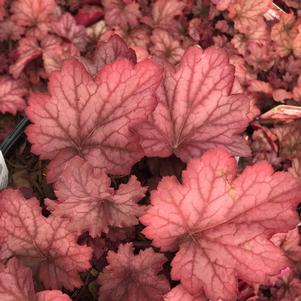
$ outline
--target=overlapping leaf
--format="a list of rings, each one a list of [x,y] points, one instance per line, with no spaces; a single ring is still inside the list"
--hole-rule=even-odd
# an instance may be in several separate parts
[[[111,26],[118,25],[122,27],[129,27],[127,26],[133,27],[137,25],[138,23],[138,19],[141,15],[141,12],[139,10],[139,4],[134,1],[112,0],[103,0],[102,3],[105,9],[106,14],[105,15],[105,20],[107,24]]]
[[[181,15],[183,10],[185,6],[185,2],[180,0],[159,0],[154,3],[154,5],[152,11],[152,19],[146,22],[155,27],[166,28],[170,28],[173,24],[174,26],[175,22],[174,18],[177,16]]]
[[[193,159],[188,163],[187,170],[183,172],[182,184],[174,177],[165,177],[151,196],[152,206],[140,220],[147,226],[143,233],[153,241],[154,246],[160,247],[162,251],[172,251],[179,250],[172,262],[172,268],[171,275],[174,280],[180,280],[184,288],[192,295],[197,294],[203,289],[208,299],[216,301],[220,298],[225,301],[235,300],[237,288],[236,277],[251,283],[264,283],[269,275],[276,274],[287,265],[287,260],[282,251],[269,240],[272,234],[294,228],[298,220],[295,208],[301,196],[301,183],[288,173],[283,172],[273,173],[273,169],[267,162],[263,161],[246,168],[241,175],[236,176],[236,162],[225,149],[216,149],[205,153],[202,157]]]
[[[1,300],[6,301],[71,301],[68,295],[64,294],[60,291],[52,290],[54,291],[43,291],[36,294],[34,290],[34,287],[32,279],[32,273],[30,269],[22,265],[16,258],[12,258],[7,263],[6,267],[2,266],[0,269],[0,296]]]
[[[175,287],[165,296],[164,301],[206,301],[208,300],[202,293],[195,296],[190,295],[183,287],[182,285],[179,285]]]
[[[120,245],[117,253],[110,251],[108,253],[107,260],[109,264],[99,276],[99,282],[101,286],[99,292],[99,301],[130,301],[142,301],[146,300],[159,301],[163,301],[163,297],[169,290],[169,285],[167,280],[164,275],[157,275],[162,270],[162,266],[166,260],[163,254],[156,253],[150,248],[140,252],[138,255],[134,255],[132,244],[126,244],[124,245]]]
[[[56,18],[59,12],[57,5],[55,0],[16,0],[12,2],[11,11],[13,14],[12,19],[18,24],[22,26],[33,27],[42,25],[50,22]]]
[[[76,230],[80,232],[88,231],[92,237],[95,237],[103,232],[108,232],[108,226],[123,227],[132,226],[139,223],[137,217],[141,215],[144,210],[144,206],[140,206],[136,203],[143,198],[146,190],[137,180],[135,176],[131,177],[127,184],[121,184],[116,192],[110,187],[111,181],[104,171],[93,167],[89,163],[78,157],[71,160],[67,165],[64,171],[55,185],[55,191],[60,203],[50,203],[56,215],[70,218],[71,222],[68,227]]]
[[[66,229],[68,223],[62,219],[51,216],[47,218],[43,217],[37,199],[34,198],[26,200],[18,190],[7,189],[0,193],[0,211],[1,239],[0,260],[6,260],[13,256],[17,257],[26,265],[37,271],[45,288],[60,288],[64,287],[71,290],[75,287],[81,286],[82,282],[78,273],[84,271],[90,268],[90,259],[93,251],[87,247],[78,245],[76,242],[77,237]]]
[[[136,129],[140,136],[140,141],[146,155],[164,157],[174,154],[184,161],[199,155],[206,150],[219,146],[223,146],[227,148],[234,154],[242,156],[248,156],[250,151],[245,141],[240,135],[256,112],[247,96],[242,94],[231,94],[234,77],[234,67],[229,64],[227,54],[222,49],[209,48],[204,51],[197,47],[191,47],[185,52],[178,70],[174,71],[171,65],[165,65],[165,78],[157,91],[157,95],[159,103],[154,112],[147,121]]]
[[[229,6],[229,16],[234,20],[234,24],[237,29],[241,32],[247,33],[251,29],[255,26],[260,18],[263,18],[263,14],[267,12],[271,3],[270,4],[270,0],[234,0]]]
[[[0,112],[3,113],[7,113],[16,114],[17,111],[21,111],[25,108],[26,104],[25,101],[23,97],[27,94],[27,90],[23,81],[19,80],[14,80],[8,77],[6,77],[2,76],[1,78],[0,76]]]
[[[60,19],[60,20],[52,24],[52,29],[54,33],[72,43],[80,50],[84,50],[87,42],[87,37],[85,29],[85,27],[80,25],[77,25],[75,20],[73,16],[69,13],[65,13]]]
[[[28,127],[26,131],[28,138],[32,144],[32,151],[43,159],[53,160],[49,166],[48,179],[54,181],[61,169],[63,164],[74,156],[79,155],[87,160],[95,167],[105,168],[111,174],[127,174],[133,164],[143,156],[142,150],[128,127],[146,119],[153,110],[156,104],[154,93],[161,79],[162,73],[160,66],[148,60],[141,62],[134,66],[127,60],[123,59],[115,62],[102,68],[94,80],[79,61],[72,60],[64,63],[61,70],[51,74],[48,87],[50,95],[46,94],[32,94],[26,112],[33,124]]]
[[[135,53],[135,51],[128,47],[128,45],[117,35],[113,35],[107,42],[103,42],[99,43],[93,55],[92,61],[83,57],[79,59],[85,64],[85,65],[89,71],[92,75],[96,75],[101,69],[103,67],[107,64],[113,63],[115,60],[123,58],[127,59],[136,65],[137,59]]]
[[[19,78],[23,70],[28,63],[41,56],[43,51],[35,37],[31,36],[32,37],[27,37],[20,40],[19,45],[17,49],[18,57],[17,61],[12,65],[10,66],[9,70],[13,77],[15,78]]]

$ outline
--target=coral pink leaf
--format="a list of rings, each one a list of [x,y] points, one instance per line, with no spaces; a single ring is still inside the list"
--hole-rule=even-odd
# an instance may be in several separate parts
[[[107,260],[109,264],[99,276],[99,282],[101,286],[99,292],[99,301],[129,301],[127,300],[136,301],[148,300],[157,301],[163,301],[163,295],[169,291],[169,285],[165,276],[157,274],[162,270],[162,265],[165,263],[166,259],[163,254],[156,253],[150,248],[140,252],[138,255],[134,255],[132,244],[127,244],[123,245],[120,245],[117,253],[110,251],[108,253]]]
[[[73,43],[80,51],[84,50],[87,42],[87,37],[85,27],[80,25],[77,25],[75,20],[73,16],[69,13],[65,13],[60,19],[59,21],[52,24],[52,29],[54,33],[63,38],[71,43]]]
[[[0,77],[0,112],[3,113],[10,113],[15,115],[17,111],[22,111],[25,107],[26,106],[25,102],[23,98],[27,93],[27,90],[23,81],[19,80],[14,80],[7,77]]]
[[[95,237],[103,232],[108,232],[108,226],[123,227],[132,226],[138,224],[137,217],[141,215],[144,210],[144,206],[140,206],[136,203],[143,198],[146,190],[140,185],[135,176],[132,176],[127,184],[121,184],[117,191],[110,187],[111,181],[104,171],[92,166],[79,157],[75,157],[67,164],[63,173],[59,179],[55,184],[55,192],[60,203],[52,203],[55,215],[71,218],[70,228],[83,232],[88,230],[91,236]]]
[[[85,65],[91,74],[94,75],[102,68],[107,64],[113,63],[115,60],[123,58],[127,59],[134,64],[138,63],[137,62],[135,51],[128,47],[124,40],[115,34],[106,42],[102,42],[98,44],[97,48],[94,53],[92,61],[81,57],[81,60]]]
[[[44,291],[37,293],[37,301],[72,301],[70,297],[68,295],[64,294],[60,291],[56,291],[52,290],[53,291]]]
[[[41,25],[41,24],[50,22],[55,19],[58,14],[58,8],[55,0],[16,0],[12,2],[11,10],[12,14],[12,20],[21,26],[33,27]]]
[[[268,11],[271,4],[271,0],[236,0],[229,5],[229,15],[234,21],[235,28],[241,32],[246,33],[255,26],[260,18],[263,18],[263,14]]]
[[[167,157],[173,153],[184,161],[199,155],[206,150],[219,146],[223,146],[227,148],[234,154],[242,156],[248,156],[250,151],[245,141],[239,134],[245,129],[249,122],[248,115],[252,118],[250,101],[247,96],[240,94],[231,95],[234,78],[234,67],[229,64],[226,52],[220,49],[209,48],[204,51],[197,47],[191,47],[185,52],[180,65],[176,73],[170,65],[165,68],[165,79],[157,91],[157,95],[159,103],[154,112],[147,121],[136,130],[140,136],[141,144],[147,156]]]
[[[105,168],[110,174],[127,174],[134,163],[140,159],[143,155],[137,140],[129,130],[129,126],[146,119],[153,110],[156,104],[154,93],[162,77],[161,67],[148,60],[143,61],[134,66],[127,60],[123,59],[106,66],[98,73],[95,79],[92,78],[81,63],[75,60],[65,61],[60,71],[51,72],[49,83],[49,89],[50,95],[34,94],[30,97],[29,104],[26,110],[27,115],[33,123],[25,130],[32,145],[32,150],[35,154],[39,154],[44,159],[55,159],[52,163],[49,180],[54,181],[62,168],[54,170],[52,166],[59,167],[56,163],[68,160],[76,154],[83,157],[96,167]]]
[[[45,288],[59,288],[64,287],[71,290],[75,287],[81,286],[82,282],[78,273],[84,271],[90,268],[90,259],[93,251],[87,247],[78,245],[76,242],[77,237],[72,233],[66,230],[67,223],[62,219],[51,216],[48,219],[42,216],[38,200],[34,198],[26,200],[18,190],[7,189],[0,193],[0,214],[1,236],[2,242],[0,252],[0,258],[5,261],[12,256],[18,257],[25,265],[30,267],[39,272],[40,278]]]
[[[2,266],[0,268],[0,299],[4,301],[35,301],[36,299],[32,278],[32,274],[31,270],[27,267],[23,266],[16,258],[12,258],[7,263],[6,267]]]
[[[220,148],[206,152],[201,158],[192,159],[188,164],[187,170],[183,172],[181,185],[175,177],[165,177],[151,195],[151,202],[152,206],[140,220],[147,226],[144,230],[144,234],[153,241],[153,246],[160,247],[162,251],[172,251],[179,250],[172,262],[172,268],[171,275],[173,280],[180,280],[184,288],[192,295],[197,294],[203,289],[208,299],[216,301],[220,298],[225,301],[236,300],[237,284],[236,277],[248,282],[261,283],[266,281],[268,275],[276,274],[287,265],[287,259],[281,250],[272,243],[269,239],[274,233],[287,231],[295,227],[298,219],[295,209],[301,196],[301,182],[286,172],[273,173],[273,169],[267,162],[263,161],[248,167],[240,175],[236,177],[236,162],[226,150]]]
[[[15,78],[19,78],[23,70],[28,63],[41,56],[43,51],[42,52],[42,48],[38,45],[38,41],[35,37],[29,36],[31,37],[27,37],[20,40],[17,50],[18,56],[16,63],[10,66],[9,71],[13,76]]]
[[[182,285],[179,285],[175,287],[165,296],[164,301],[206,301],[208,300],[204,295],[203,293],[196,295],[198,296],[193,296],[188,293],[183,287]]]

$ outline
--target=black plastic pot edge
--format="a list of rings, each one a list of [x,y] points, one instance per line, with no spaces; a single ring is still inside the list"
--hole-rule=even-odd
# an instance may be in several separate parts
[[[4,156],[8,153],[10,149],[14,146],[17,141],[22,135],[26,126],[29,124],[29,121],[25,116],[17,125],[5,138],[0,145],[0,150]]]

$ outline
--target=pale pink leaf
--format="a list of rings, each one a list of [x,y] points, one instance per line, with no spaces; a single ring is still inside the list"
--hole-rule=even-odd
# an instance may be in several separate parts
[[[81,232],[88,231],[93,238],[104,232],[108,232],[108,226],[123,227],[132,226],[138,224],[138,218],[144,211],[144,206],[140,206],[136,203],[144,197],[146,189],[145,190],[133,175],[126,184],[121,184],[117,190],[110,187],[111,181],[104,171],[93,167],[89,163],[78,157],[74,157],[67,165],[59,179],[55,184],[55,193],[60,203],[50,203],[54,211],[54,215],[71,218],[68,228]]]
[[[228,7],[229,11],[229,15],[234,21],[235,28],[241,32],[246,33],[255,26],[260,18],[262,19],[265,12],[267,12],[271,3],[271,0],[234,0]]]
[[[24,97],[27,93],[27,90],[23,81],[19,80],[15,80],[8,77],[3,76],[1,77],[0,78],[0,112],[3,113],[10,113],[14,115],[18,112],[16,111],[23,111],[26,105],[24,98]]]
[[[65,60],[71,59],[75,57],[79,57],[80,56],[80,52],[77,47],[76,48],[73,44],[67,43],[65,43],[61,45],[59,44],[52,45],[48,47],[47,47],[43,50],[43,54],[42,56],[45,70],[48,75],[52,72],[61,68],[62,64]]]
[[[136,301],[150,300],[155,301],[163,301],[163,295],[169,291],[169,285],[167,280],[164,275],[157,275],[162,269],[162,265],[165,263],[166,259],[163,254],[156,253],[150,248],[140,252],[138,255],[134,255],[132,244],[126,244],[124,245],[120,245],[117,254],[110,250],[107,256],[107,260],[109,264],[99,276],[98,280],[100,284],[99,297],[99,301],[129,301],[127,300]]]
[[[182,285],[179,285],[175,287],[165,296],[164,301],[206,301],[208,300],[204,295],[203,293],[196,295],[198,296],[193,296],[186,291]]]
[[[161,67],[148,60],[143,61],[134,66],[127,60],[123,59],[115,62],[102,68],[95,78],[91,77],[82,64],[75,60],[65,61],[60,71],[51,72],[48,86],[50,95],[46,94],[34,94],[30,97],[29,104],[26,110],[27,115],[33,123],[26,130],[27,136],[32,145],[32,151],[43,159],[53,160],[51,167],[55,166],[60,168],[50,171],[51,175],[50,181],[54,181],[62,166],[57,165],[77,154],[89,161],[95,167],[105,168],[110,174],[127,174],[130,170],[131,166],[142,157],[143,153],[136,138],[129,130],[129,126],[146,119],[156,106],[156,101],[153,95],[162,77]]]
[[[140,220],[147,227],[142,231],[148,238],[153,240],[153,245],[164,251],[174,251],[179,250],[172,262],[171,277],[175,280],[180,280],[182,285],[191,295],[198,294],[202,289],[209,300],[216,301],[220,298],[225,301],[235,300],[237,289],[237,277],[247,282],[254,283],[264,283],[269,275],[276,274],[287,265],[287,259],[281,250],[268,239],[274,234],[281,231],[287,231],[295,227],[298,219],[295,209],[301,196],[301,185],[300,180],[285,172],[274,173],[272,168],[267,162],[263,161],[248,167],[240,175],[236,177],[236,162],[226,150],[220,148],[205,153],[202,157],[193,159],[188,163],[187,170],[182,173],[182,184],[174,177],[165,177],[151,195],[151,202],[152,206]]]
[[[55,0],[16,0],[12,2],[11,10],[12,14],[12,20],[18,24],[18,25],[30,27],[35,27],[40,25],[44,23],[49,23],[57,17],[58,13],[58,8]]]
[[[102,37],[107,31],[108,29],[106,25],[104,20],[100,20],[100,21],[91,26],[87,28],[86,29],[87,36],[88,36],[90,41],[99,41]]]
[[[88,40],[87,37],[85,27],[80,25],[77,25],[75,20],[73,16],[69,13],[65,13],[65,14],[61,16],[60,20],[54,23],[52,23],[52,31],[69,42],[74,44],[78,49],[82,51],[85,50],[86,45]]]
[[[296,27],[295,24],[296,20],[293,14],[283,14],[280,19],[278,23],[274,24],[271,31],[271,38],[273,41],[276,54],[280,56],[280,57],[284,57],[290,54],[294,48],[294,40],[296,37],[298,32]],[[297,52],[297,47],[296,50]]]
[[[167,157],[173,153],[184,161],[199,155],[208,149],[220,146],[226,147],[234,154],[242,156],[248,156],[250,151],[246,143],[240,134],[247,126],[249,121],[258,111],[252,108],[251,102],[245,94],[231,94],[234,78],[234,67],[229,64],[226,52],[220,49],[209,48],[204,51],[197,47],[191,47],[186,52],[177,71],[173,70],[172,66],[166,66],[164,80],[157,91],[157,95],[159,103],[154,112],[149,119],[136,129],[140,137],[140,141],[146,155],[151,156]]]
[[[77,238],[74,234],[66,230],[67,222],[62,219],[52,216],[46,218],[42,215],[38,200],[34,198],[26,200],[18,190],[7,189],[0,193],[0,213],[1,235],[2,242],[0,252],[0,256],[1,260],[6,260],[12,256],[18,257],[25,265],[30,267],[39,273],[40,278],[45,288],[60,288],[64,287],[70,290],[83,284],[78,273],[90,268],[90,259],[93,251],[87,247],[78,245],[76,242]]]

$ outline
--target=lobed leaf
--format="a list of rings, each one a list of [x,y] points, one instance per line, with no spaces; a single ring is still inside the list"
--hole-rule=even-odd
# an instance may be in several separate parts
[[[71,219],[68,228],[80,232],[89,231],[90,236],[95,237],[101,234],[101,232],[108,232],[109,226],[120,227],[128,227],[138,224],[138,218],[144,211],[145,207],[137,204],[138,201],[144,197],[146,189],[141,186],[135,176],[131,176],[127,184],[121,184],[117,190],[110,187],[111,181],[104,171],[93,167],[89,163],[78,157],[74,157],[67,165],[59,180],[55,184],[55,194],[57,195],[59,202],[49,203],[54,211],[53,214],[57,216],[67,217]]]
[[[149,300],[156,301],[163,301],[163,295],[169,291],[169,285],[167,279],[162,275],[157,274],[162,270],[162,266],[166,260],[163,254],[156,253],[150,248],[140,252],[137,256],[133,254],[133,246],[130,244],[120,245],[117,253],[109,251],[107,256],[107,260],[109,264],[99,276],[98,280],[101,286],[99,292],[99,301],[129,301],[145,301]]]
[[[129,127],[146,119],[153,110],[156,104],[154,93],[161,79],[161,67],[147,60],[133,66],[128,60],[122,59],[105,66],[98,73],[95,78],[91,77],[82,64],[76,60],[72,60],[64,62],[60,71],[52,72],[49,79],[49,94],[31,94],[26,113],[33,124],[26,129],[27,136],[32,145],[32,152],[41,156],[42,159],[49,159],[53,161],[49,164],[48,176],[49,181],[55,181],[64,164],[76,155],[83,157],[95,167],[103,168],[110,174],[125,174],[129,173],[131,166],[142,157],[143,153],[134,135],[129,131]]]
[[[82,282],[78,273],[86,270],[90,268],[89,260],[91,259],[92,251],[89,247],[81,246],[76,243],[77,237],[66,229],[68,223],[62,219],[52,216],[48,218],[42,216],[37,198],[32,198],[26,201],[19,190],[6,189],[0,193],[0,214],[1,236],[2,242],[0,252],[0,260],[6,260],[15,255],[24,264],[39,272],[38,273],[45,288],[60,288],[64,287],[71,290],[75,287],[81,286]]]
[[[23,97],[27,94],[27,90],[23,81],[19,80],[15,80],[8,77],[2,76],[0,78],[0,112],[3,113],[10,113],[14,115],[19,111],[23,111],[24,110],[26,105],[25,101]]]
[[[281,250],[269,240],[274,233],[291,230],[299,222],[295,209],[301,196],[301,182],[288,173],[284,172],[273,173],[272,167],[266,162],[262,161],[246,168],[241,175],[236,176],[236,162],[226,150],[220,148],[206,152],[201,158],[192,159],[183,173],[181,185],[175,177],[164,177],[157,189],[151,193],[151,202],[152,206],[140,220],[146,227],[143,232],[148,238],[153,240],[154,247],[160,247],[162,251],[174,251],[179,250],[172,262],[171,277],[175,280],[180,280],[182,285],[192,296],[203,290],[208,299],[215,301],[220,298],[225,301],[235,300],[237,289],[236,277],[251,283],[264,283],[269,275],[277,274],[282,268],[287,267],[287,259]]]
[[[0,294],[1,300],[6,301],[71,301],[68,295],[64,294],[60,291],[43,291],[36,294],[34,291],[34,287],[32,279],[32,274],[31,270],[27,267],[23,266],[20,261],[15,258],[11,258],[7,263],[6,267],[2,266],[0,269]]]
[[[195,296],[190,295],[183,287],[182,285],[178,285],[175,287],[165,296],[164,301],[206,301],[208,300],[202,293]]]
[[[136,129],[140,137],[140,142],[147,156],[167,157],[173,154],[186,161],[201,154],[205,151],[219,146],[223,146],[230,150],[233,154],[241,156],[250,156],[250,150],[245,141],[240,134],[246,127],[257,111],[252,108],[252,104],[248,97],[242,94],[231,94],[234,78],[234,67],[229,64],[226,52],[220,49],[209,48],[204,51],[197,47],[191,47],[185,52],[179,68],[175,71],[171,65],[165,65],[165,78],[157,91],[158,105],[149,119]]]

